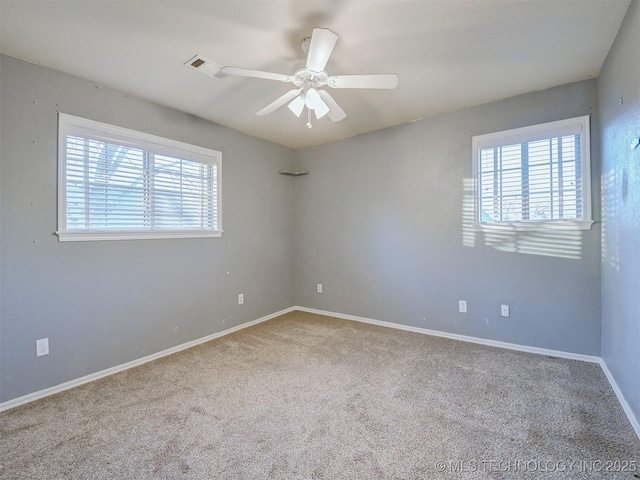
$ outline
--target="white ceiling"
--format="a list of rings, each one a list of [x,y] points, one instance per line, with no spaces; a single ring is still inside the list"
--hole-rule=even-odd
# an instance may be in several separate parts
[[[87,79],[92,81],[295,149],[314,145],[524,93],[597,76],[631,0],[424,0],[369,0],[303,1],[299,0],[165,1],[0,1],[0,44],[2,53]],[[228,76],[216,81],[182,65],[197,53],[217,63],[288,74],[305,56],[298,44],[316,27],[329,28],[340,36],[326,69],[330,75],[378,73],[398,73],[400,80],[397,90],[330,90],[348,117],[337,124],[324,117],[309,129],[285,107],[268,116],[259,118],[255,113],[291,88],[292,84],[260,79]]]

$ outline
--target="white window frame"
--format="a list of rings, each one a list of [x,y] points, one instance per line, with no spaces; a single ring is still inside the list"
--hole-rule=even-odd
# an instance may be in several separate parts
[[[164,239],[187,238],[218,237],[222,236],[221,187],[221,175],[222,157],[221,152],[214,150],[99,122],[66,114],[60,112],[58,122],[58,230],[55,232],[61,242],[66,241],[128,240],[145,239]],[[213,204],[215,223],[212,229],[136,229],[129,230],[117,229],[67,229],[67,138],[70,134],[140,149],[155,154],[215,166],[216,180],[213,190]]]
[[[476,136],[472,137],[473,155],[474,215],[474,225],[477,229],[494,228],[506,228],[518,230],[565,229],[575,229],[586,230],[590,229],[592,224],[590,148],[590,115],[578,117]],[[559,219],[504,221],[482,222],[482,213],[480,209],[480,152],[484,149],[511,145],[574,134],[580,134],[581,166],[582,219]]]

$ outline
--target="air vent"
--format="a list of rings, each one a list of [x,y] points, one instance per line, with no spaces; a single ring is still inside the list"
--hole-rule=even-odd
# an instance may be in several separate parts
[[[211,61],[203,57],[197,55],[184,63],[184,65],[195,70],[196,70],[205,75],[212,78],[217,79],[222,77],[221,70],[222,67]]]

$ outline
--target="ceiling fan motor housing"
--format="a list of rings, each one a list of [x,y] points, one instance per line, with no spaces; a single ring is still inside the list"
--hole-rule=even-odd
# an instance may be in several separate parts
[[[306,90],[309,88],[317,88],[324,85],[327,85],[329,76],[325,71],[320,72],[316,72],[312,71],[307,68],[303,68],[295,72],[292,78],[293,84]]]

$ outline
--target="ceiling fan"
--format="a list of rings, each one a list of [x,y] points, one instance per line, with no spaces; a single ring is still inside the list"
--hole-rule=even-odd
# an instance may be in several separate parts
[[[311,128],[311,110],[318,120],[326,115],[335,123],[345,118],[346,114],[324,87],[336,88],[393,89],[398,85],[398,76],[394,74],[375,74],[331,76],[324,70],[339,36],[327,28],[314,28],[311,37],[303,40],[301,46],[307,54],[306,66],[289,75],[254,70],[230,66],[220,66],[198,55],[187,61],[185,65],[215,79],[220,79],[228,75],[232,75],[259,78],[291,83],[296,86],[255,114],[259,116],[266,116],[286,104],[298,118],[301,114],[307,106],[307,127]]]

